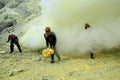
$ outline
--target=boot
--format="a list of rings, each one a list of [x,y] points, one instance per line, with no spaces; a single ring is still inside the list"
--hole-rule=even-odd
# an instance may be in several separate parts
[[[52,60],[51,63],[54,63],[54,60]]]
[[[51,63],[54,63],[54,54],[51,54]]]
[[[92,54],[91,52],[90,55],[91,59],[95,59],[94,56],[93,52]]]

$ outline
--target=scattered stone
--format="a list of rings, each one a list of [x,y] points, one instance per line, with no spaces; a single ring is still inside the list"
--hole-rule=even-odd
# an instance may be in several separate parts
[[[34,61],[41,61],[42,60],[41,57],[39,57]]]
[[[46,76],[44,76],[43,75],[42,80],[48,80]]]
[[[20,61],[20,59],[15,59],[15,61]]]
[[[2,73],[5,74],[6,74],[6,72]]]
[[[3,62],[5,62],[5,60],[0,61]]]
[[[1,55],[2,54],[6,53],[6,51],[0,51]]]
[[[69,72],[68,75],[68,76],[72,76],[75,71],[71,71],[73,72]]]
[[[17,72],[22,73],[20,72],[24,72],[24,70],[22,69],[18,70]]]
[[[41,79],[44,80],[49,80],[47,79]]]
[[[14,72],[12,71],[10,71],[9,74],[9,76],[14,76]]]
[[[20,69],[12,71],[11,70],[8,74],[10,77],[15,75],[18,74],[19,74],[25,71],[26,70]]]

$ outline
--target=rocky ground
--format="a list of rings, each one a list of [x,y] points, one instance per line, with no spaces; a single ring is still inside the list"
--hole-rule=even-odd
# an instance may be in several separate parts
[[[67,55],[61,54],[61,61],[58,61],[56,57],[55,58],[55,63],[53,64],[50,63],[50,58],[43,58],[39,52],[30,51],[24,50],[24,51],[21,55],[17,50],[12,54],[9,53],[1,50],[0,57],[0,65],[1,63],[0,70],[0,80],[120,80],[120,57],[120,53],[119,51],[115,51],[107,52],[96,53],[95,56],[96,59],[91,59],[90,60],[89,55],[83,55],[79,57],[72,57]]]
[[[105,51],[101,52],[95,54],[95,59],[90,59],[88,54],[81,55],[77,57],[74,57],[70,55],[65,55],[64,53],[60,53],[61,57],[61,58],[60,62],[55,56],[55,63],[53,64],[50,63],[50,58],[43,58],[40,53],[40,52],[28,50],[29,49],[24,49],[22,54],[19,53],[16,47],[15,48],[15,52],[12,54],[9,53],[9,44],[6,43],[7,38],[9,33],[14,32],[16,26],[19,31],[19,26],[22,32],[18,33],[18,31],[16,32],[20,35],[17,36],[20,38],[20,36],[24,34],[29,27],[31,27],[30,23],[33,22],[33,23],[38,22],[39,22],[40,16],[39,17],[40,12],[40,8],[39,4],[38,4],[40,0],[0,0],[0,32],[3,31],[2,34],[1,36],[0,34],[0,80],[120,80],[120,51],[118,50]],[[21,29],[21,27],[26,27],[23,29]],[[2,30],[5,29],[4,31]]]

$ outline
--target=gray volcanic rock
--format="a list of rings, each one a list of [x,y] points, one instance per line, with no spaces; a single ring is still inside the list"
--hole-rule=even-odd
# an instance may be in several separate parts
[[[0,32],[1,32],[5,29],[9,27],[16,27],[17,24],[22,24],[27,21],[28,21],[35,16],[39,14],[40,14],[40,10],[39,1],[41,0],[0,0]]]
[[[1,9],[6,5],[4,3],[0,2],[0,9]]]

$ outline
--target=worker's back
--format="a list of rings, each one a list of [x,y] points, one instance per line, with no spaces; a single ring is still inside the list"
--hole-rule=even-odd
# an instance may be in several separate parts
[[[19,41],[18,40],[18,39],[16,35],[12,34],[9,35],[9,40],[12,40],[10,41],[14,43]]]

